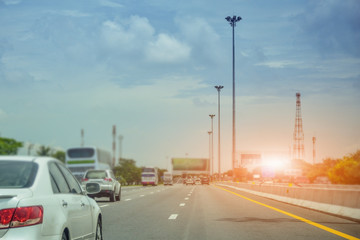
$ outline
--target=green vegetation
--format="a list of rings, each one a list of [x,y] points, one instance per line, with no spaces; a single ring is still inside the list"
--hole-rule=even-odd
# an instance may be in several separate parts
[[[120,182],[123,185],[130,185],[135,184],[137,185],[141,184],[141,177],[142,169],[145,167],[137,167],[136,165],[136,161],[132,159],[127,159],[121,158],[119,161],[120,165],[115,167],[114,170],[116,177]],[[163,173],[167,171],[166,169],[159,169],[158,173],[159,177],[159,184],[160,182],[161,184],[162,180]]]
[[[357,152],[348,156],[346,156],[341,160],[337,162],[335,166],[328,171],[328,176],[332,183],[339,184],[360,184],[360,150],[357,151]]]
[[[310,164],[311,168],[306,170],[306,176],[309,178],[310,182],[314,182],[317,177],[326,177],[334,184],[360,184],[360,150],[352,154],[345,156],[341,159],[331,159],[329,158],[324,160],[323,163],[317,164],[313,166]]]
[[[65,152],[63,151],[54,151],[51,147],[42,145],[38,150],[37,153],[36,151],[37,156],[49,156],[57,159],[64,163],[65,163]]]
[[[22,147],[23,147],[23,143],[19,142],[14,139],[6,138],[1,138],[0,136],[0,155],[15,155],[18,153],[18,149]],[[55,158],[63,162],[65,162],[65,152],[63,151],[55,151],[50,147],[40,146],[40,147],[36,153],[39,156],[50,156]]]
[[[65,163],[65,152],[63,151],[57,151],[51,155],[53,157],[59,160],[64,163]]]
[[[0,136],[0,155],[16,155],[18,151],[18,148],[20,148],[24,145],[23,144],[22,142],[19,142],[13,139],[7,138],[1,138]]]
[[[122,185],[126,185],[136,183],[134,184],[139,184],[141,181],[141,168],[137,167],[135,161],[131,159],[127,159],[121,158],[119,162],[121,164],[113,169],[116,176],[119,180]]]

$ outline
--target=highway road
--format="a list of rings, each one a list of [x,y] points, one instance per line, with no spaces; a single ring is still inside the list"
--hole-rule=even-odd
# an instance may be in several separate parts
[[[103,234],[105,240],[132,239],[157,239],[176,240],[224,239],[267,240],[271,239],[282,240],[308,240],[355,239],[360,239],[360,223],[319,212],[283,203],[243,192],[214,185],[202,185],[188,186],[177,184],[173,186],[141,187],[123,187],[121,201],[112,203],[105,199],[97,199],[103,213]]]

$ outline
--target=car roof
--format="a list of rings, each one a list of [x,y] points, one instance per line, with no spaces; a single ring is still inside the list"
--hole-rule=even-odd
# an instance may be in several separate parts
[[[47,160],[55,160],[54,158],[43,156],[30,156],[12,155],[7,155],[9,156],[4,155],[2,156],[0,156],[0,161],[10,160],[13,161],[21,161],[34,162],[40,160],[42,161]]]
[[[109,172],[113,170],[110,169],[90,169],[85,172]]]

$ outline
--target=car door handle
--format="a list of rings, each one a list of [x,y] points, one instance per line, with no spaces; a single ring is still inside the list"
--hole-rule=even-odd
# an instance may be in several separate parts
[[[68,205],[68,203],[67,202],[63,200],[62,202],[62,206],[65,207],[69,206]]]

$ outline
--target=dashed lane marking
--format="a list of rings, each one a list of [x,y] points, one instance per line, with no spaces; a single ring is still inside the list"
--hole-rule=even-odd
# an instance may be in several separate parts
[[[171,214],[169,218],[167,219],[171,220],[175,220],[178,216],[178,214]]]

